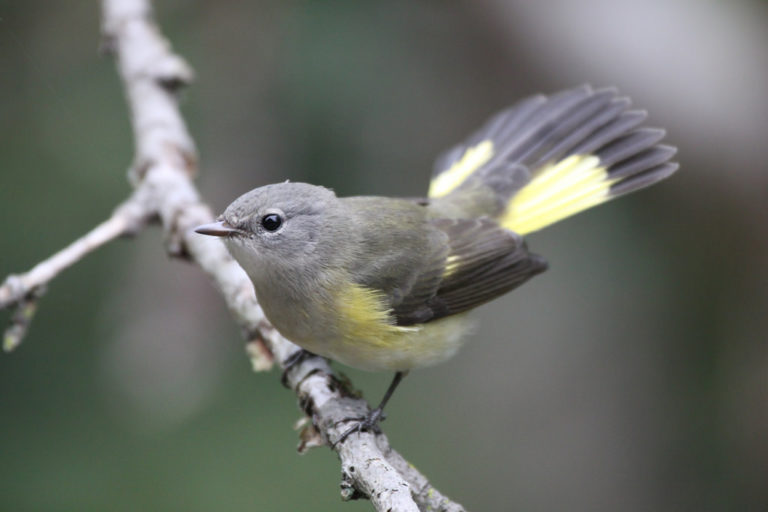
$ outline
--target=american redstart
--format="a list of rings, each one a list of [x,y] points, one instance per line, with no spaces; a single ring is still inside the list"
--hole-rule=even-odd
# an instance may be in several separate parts
[[[301,183],[280,183],[257,188],[236,199],[214,223],[198,227],[196,232],[220,237],[250,278],[265,314],[279,332],[308,351],[361,369],[396,371],[395,377],[379,407],[344,435],[374,426],[394,389],[408,370],[441,362],[456,353],[469,326],[465,313],[515,288],[548,267],[544,258],[529,251],[522,237],[576,213],[660,181],[674,173],[678,165],[669,161],[677,149],[659,143],[665,133],[662,129],[640,127],[648,115],[643,111],[630,109],[630,101],[611,88],[596,90],[583,86],[550,96],[535,95],[495,115],[473,135],[437,158],[426,199],[413,199],[367,196],[339,198],[328,188]]]

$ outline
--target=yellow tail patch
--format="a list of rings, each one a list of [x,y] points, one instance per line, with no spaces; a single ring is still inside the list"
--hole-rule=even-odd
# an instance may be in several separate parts
[[[461,158],[457,161],[448,169],[439,174],[431,181],[428,196],[433,198],[445,196],[453,191],[461,185],[469,176],[483,165],[490,160],[494,153],[494,146],[492,140],[484,140],[476,145],[467,149]]]
[[[526,186],[513,196],[499,221],[502,226],[522,235],[527,234],[606,201],[610,198],[610,187],[616,181],[608,178],[607,168],[599,166],[600,161],[598,157],[593,155],[572,155],[559,162],[545,166]]]

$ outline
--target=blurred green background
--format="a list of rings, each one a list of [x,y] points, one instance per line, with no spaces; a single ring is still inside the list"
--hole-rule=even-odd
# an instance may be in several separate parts
[[[200,189],[218,212],[249,188],[288,178],[332,186],[341,195],[371,193],[414,196],[425,191],[433,157],[475,129],[489,114],[527,95],[580,84],[616,85],[650,113],[652,124],[669,128],[668,141],[679,146],[680,173],[658,187],[587,212],[530,237],[529,245],[551,261],[550,271],[476,313],[482,325],[463,351],[447,364],[411,373],[390,405],[385,428],[393,444],[443,491],[472,510],[737,511],[768,510],[768,192],[764,149],[768,132],[768,4],[762,1],[608,0],[557,0],[225,1],[166,0],[156,5],[163,30],[198,73],[195,85],[183,96],[183,109],[201,153]],[[0,511],[121,511],[370,510],[369,503],[340,504],[338,463],[326,447],[298,457],[292,424],[301,416],[291,393],[280,386],[277,373],[253,374],[219,296],[195,267],[166,258],[157,228],[131,240],[120,240],[88,258],[53,282],[25,343],[12,355],[0,355]],[[0,3],[0,208],[4,227],[0,275],[24,270],[97,224],[130,191],[124,173],[132,158],[132,139],[121,88],[112,61],[98,56],[99,22],[96,2],[7,1]],[[391,376],[343,369],[372,402],[379,399]]]

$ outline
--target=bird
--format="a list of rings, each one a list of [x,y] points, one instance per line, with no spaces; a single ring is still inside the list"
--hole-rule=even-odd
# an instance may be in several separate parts
[[[548,268],[544,257],[529,251],[525,236],[582,211],[659,182],[676,172],[675,147],[661,143],[666,131],[644,126],[648,113],[631,108],[631,101],[613,88],[599,88],[583,85],[553,94],[531,96],[494,115],[472,135],[437,157],[427,194],[422,197],[338,196],[326,187],[291,181],[263,186],[247,192],[230,204],[216,222],[197,227],[195,232],[221,238],[231,254],[248,275],[266,317],[281,334],[309,352],[362,370],[396,372],[379,406],[357,421],[333,443],[337,444],[356,431],[377,429],[387,402],[409,370],[437,364],[456,354],[472,326],[469,311],[514,289]]]

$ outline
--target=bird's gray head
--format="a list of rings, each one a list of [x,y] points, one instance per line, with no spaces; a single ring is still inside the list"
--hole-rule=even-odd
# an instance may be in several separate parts
[[[341,204],[331,189],[302,183],[287,182],[257,188],[241,196],[228,206],[217,222],[195,228],[198,233],[222,237],[231,253],[249,274],[257,273],[276,265],[285,266],[300,263],[308,264],[320,257],[323,240],[333,236],[333,232],[341,215]]]

